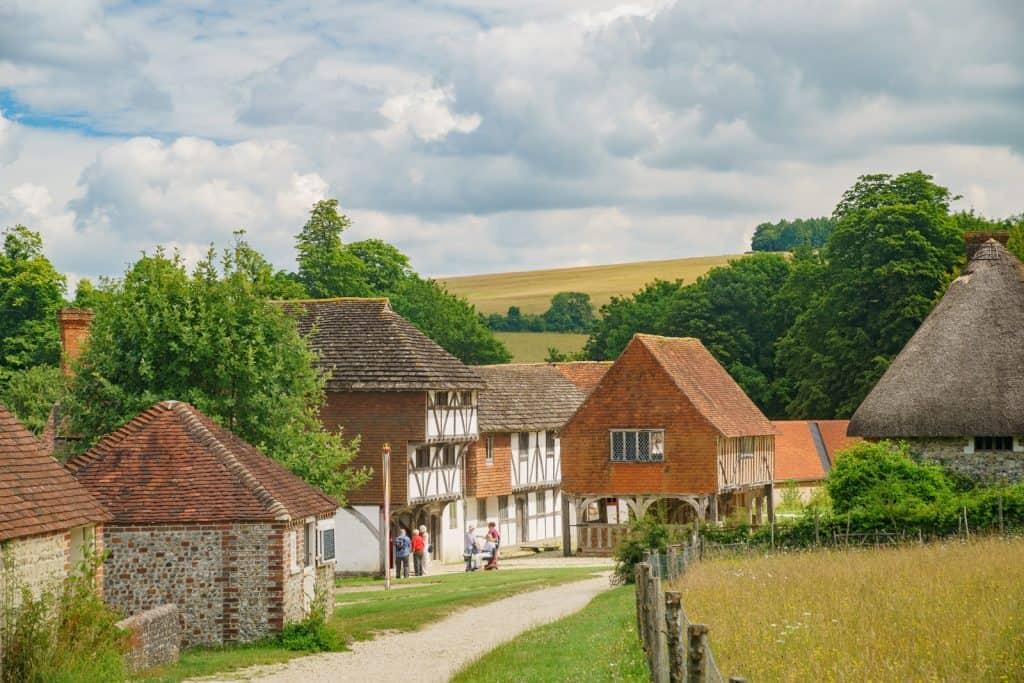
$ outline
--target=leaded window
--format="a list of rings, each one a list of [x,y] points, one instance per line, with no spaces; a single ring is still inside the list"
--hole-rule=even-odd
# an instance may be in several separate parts
[[[612,462],[662,462],[664,457],[664,430],[615,430],[610,433],[610,454]]]

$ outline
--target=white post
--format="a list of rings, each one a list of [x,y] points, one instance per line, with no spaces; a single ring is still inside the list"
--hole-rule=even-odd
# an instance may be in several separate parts
[[[383,533],[385,540],[385,559],[384,563],[385,575],[385,590],[390,590],[391,585],[390,568],[389,560],[391,549],[390,526],[390,504],[391,492],[390,469],[390,460],[391,450],[389,444],[385,443],[382,448],[382,466],[384,497],[383,508],[384,506],[384,526]]]

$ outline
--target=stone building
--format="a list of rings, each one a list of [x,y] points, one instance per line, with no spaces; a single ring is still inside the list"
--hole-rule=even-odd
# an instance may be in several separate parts
[[[793,485],[801,502],[807,503],[824,482],[835,463],[838,452],[861,440],[861,438],[847,436],[848,420],[776,420],[771,423],[776,428],[775,445],[775,484],[774,505],[778,507],[784,492]]]
[[[320,414],[325,428],[360,438],[359,453],[350,465],[374,470],[369,483],[347,495],[348,507],[338,511],[336,527],[340,544],[347,550],[337,561],[336,570],[342,573],[381,573],[390,559],[388,536],[396,533],[398,527],[428,526],[435,560],[461,560],[467,512],[464,459],[467,447],[478,438],[478,393],[485,385],[481,377],[392,310],[387,299],[336,298],[281,303],[298,317],[299,329],[306,335],[326,374],[326,404]],[[391,520],[383,521],[382,447],[391,446]]]
[[[337,503],[186,403],[167,401],[157,404],[68,463],[76,477],[109,511],[112,517],[105,528],[104,590],[108,603],[130,615],[168,603],[175,604],[182,616],[184,645],[250,642],[280,631],[285,623],[303,619],[319,584],[330,597],[335,549],[333,526]]]
[[[56,461],[45,452],[37,440],[4,406],[0,404],[0,556],[0,586],[8,579],[6,571],[13,571],[15,581],[26,585],[38,594],[40,590],[64,579],[77,568],[88,552],[102,549],[102,529],[109,516],[89,492]]]
[[[479,421],[480,439],[470,446],[467,455],[467,495],[472,500],[469,512],[478,529],[494,520],[499,526],[503,545],[540,545],[562,538],[564,524],[574,523],[574,510],[564,507],[561,491],[561,449],[559,432],[585,398],[584,393],[561,372],[557,364],[505,364],[474,368],[488,384],[479,401]]]
[[[978,245],[969,233],[968,250],[971,257],[961,274],[952,282],[940,301],[894,360],[850,420],[849,434],[872,439],[904,439],[918,458],[940,463],[956,472],[981,480],[1024,481],[1024,266],[995,238]]]
[[[610,552],[615,547],[628,516],[643,517],[651,505],[663,500],[672,521],[683,522],[693,519],[716,521],[742,508],[757,519],[772,514],[771,500],[774,477],[775,428],[698,339],[637,334],[561,431],[562,488],[576,508],[578,549],[582,552]],[[572,540],[567,533],[562,546],[568,550]]]

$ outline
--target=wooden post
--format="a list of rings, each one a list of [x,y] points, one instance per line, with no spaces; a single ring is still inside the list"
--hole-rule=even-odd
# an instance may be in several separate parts
[[[970,537],[970,532],[968,524],[967,511],[966,506],[963,506],[963,519],[965,535],[968,540]]]
[[[385,590],[388,591],[391,587],[391,582],[390,573],[391,569],[389,560],[391,551],[390,525],[391,479],[390,469],[391,461],[391,451],[389,443],[385,443],[382,448],[382,462],[383,492],[384,496],[383,507],[384,527],[382,531],[385,537]]]
[[[703,624],[690,624],[687,630],[688,640],[687,683],[706,683],[707,674],[706,669],[706,651],[708,627]]]
[[[648,634],[650,645],[652,680],[656,683],[667,683],[667,674],[666,641],[663,627],[664,621],[664,605],[661,593],[661,581],[659,577],[652,574],[648,576],[648,601],[649,611]]]
[[[1004,528],[1003,505],[1003,494],[1001,490],[1000,492],[998,501],[999,503],[998,511],[999,513],[999,525],[1000,535],[1004,535]]]
[[[636,613],[637,623],[637,633],[643,647],[646,649],[646,643],[644,643],[645,629],[645,610],[646,602],[645,598],[646,578],[644,574],[644,566],[641,562],[634,567],[635,573]]]
[[[666,635],[668,654],[668,670],[670,683],[684,683],[685,671],[685,649],[683,640],[681,596],[680,592],[668,591],[665,595],[665,613]]]

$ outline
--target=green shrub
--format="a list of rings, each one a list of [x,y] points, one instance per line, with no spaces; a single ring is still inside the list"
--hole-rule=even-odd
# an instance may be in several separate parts
[[[643,561],[644,553],[651,550],[663,551],[671,544],[680,542],[682,535],[682,527],[668,524],[661,515],[651,511],[642,520],[631,520],[628,531],[615,549],[614,557],[616,562],[614,576],[618,583],[634,583],[634,567]]]
[[[344,644],[336,631],[332,630],[327,623],[327,605],[330,588],[317,583],[309,614],[303,621],[286,625],[278,639],[280,646],[289,650],[307,652],[322,652],[337,651],[343,649]]]

